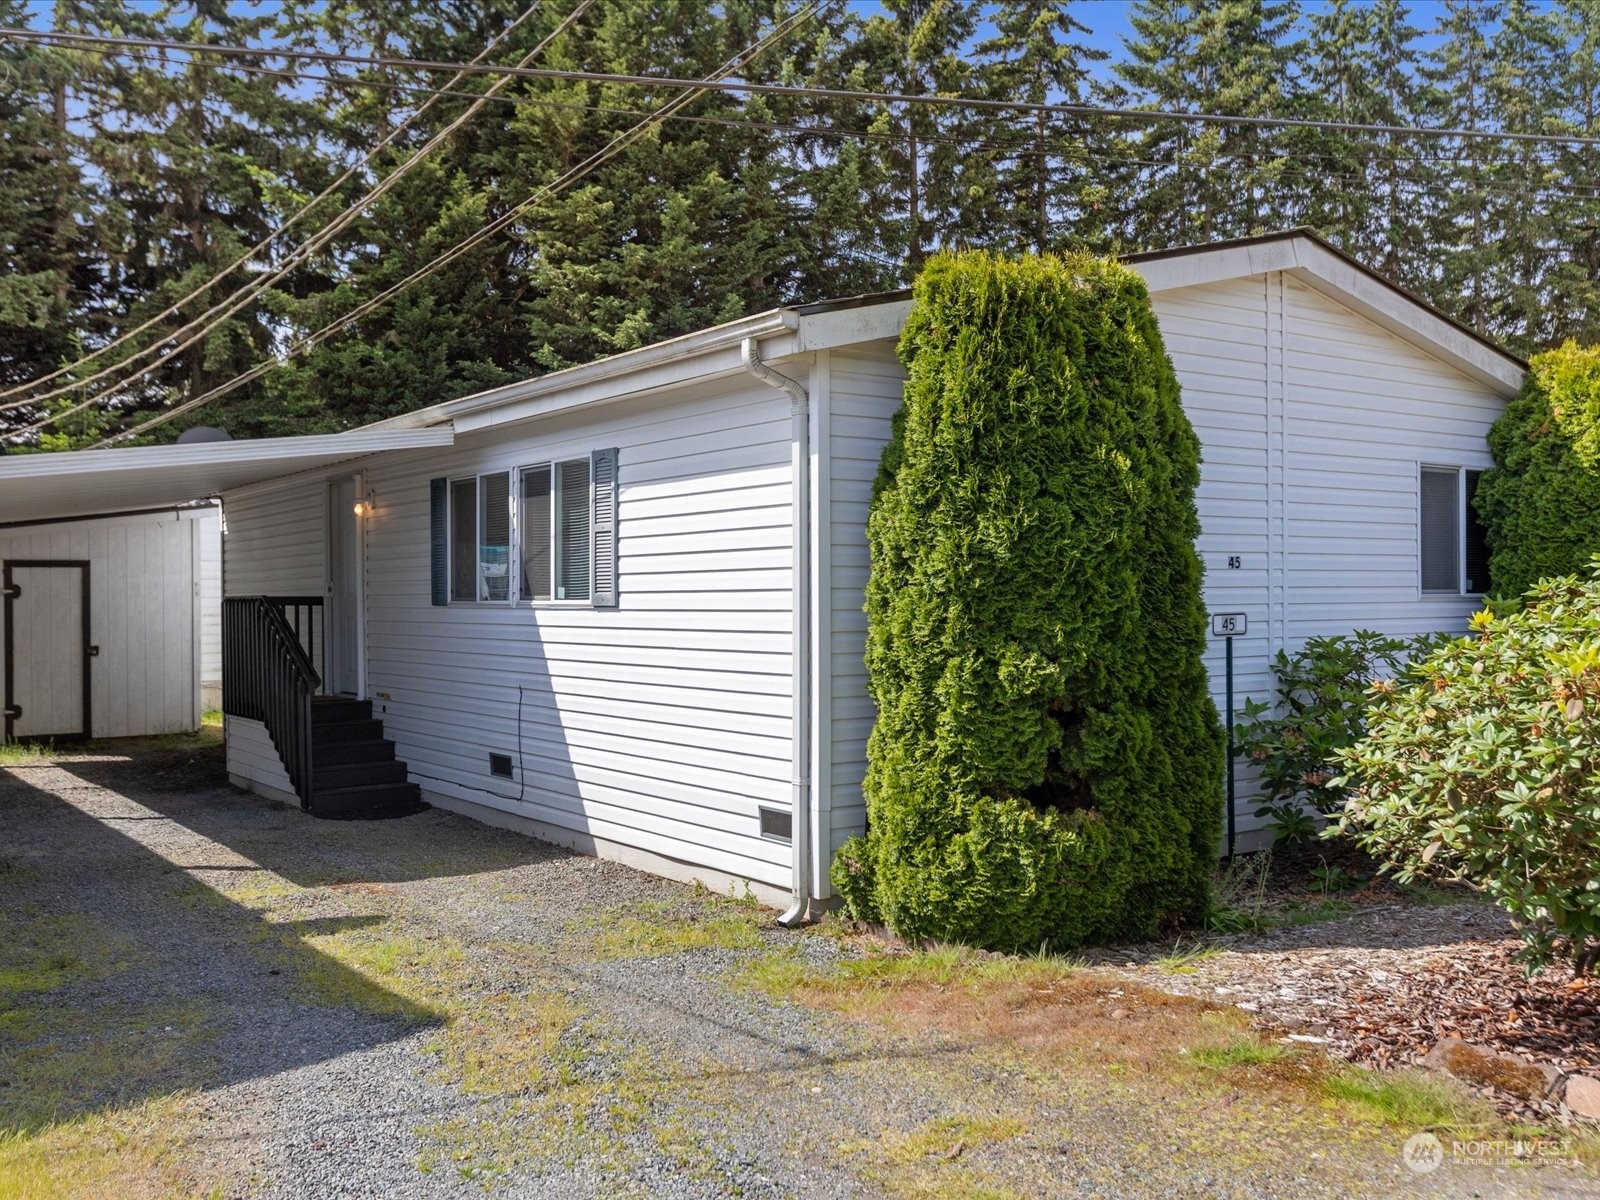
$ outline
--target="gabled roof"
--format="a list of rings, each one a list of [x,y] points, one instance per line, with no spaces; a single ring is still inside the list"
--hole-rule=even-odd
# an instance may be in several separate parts
[[[1508,398],[1517,394],[1527,369],[1526,362],[1402,286],[1396,284],[1337,247],[1310,228],[1297,228],[1277,233],[1127,256],[1122,260],[1144,277],[1152,294],[1281,270]]]
[[[912,307],[909,290],[782,307],[617,355],[436,405],[347,433],[233,442],[0,457],[0,519],[15,521],[172,504],[384,451],[448,445],[458,434],[742,373],[741,341],[756,338],[764,360],[777,364],[813,351],[897,338]],[[1307,228],[1263,236],[1128,256],[1123,260],[1145,278],[1152,293],[1283,271],[1506,397],[1516,395],[1526,371],[1526,363],[1355,260]]]
[[[461,433],[644,393],[695,379],[728,377],[740,372],[739,345],[746,336],[761,340],[763,358],[773,362],[815,350],[898,337],[911,307],[910,289],[785,306],[620,354],[425,408],[380,423],[370,428],[416,428],[452,421]],[[1282,270],[1507,398],[1516,395],[1527,367],[1520,359],[1354,259],[1307,227],[1262,236],[1125,256],[1123,261],[1144,276],[1152,293]]]

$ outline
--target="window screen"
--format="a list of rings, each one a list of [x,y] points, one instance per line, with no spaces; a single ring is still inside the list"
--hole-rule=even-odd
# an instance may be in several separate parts
[[[547,465],[524,469],[522,473],[521,547],[522,559],[522,595],[524,599],[548,600],[553,598],[553,493],[551,468]]]
[[[1478,485],[1482,472],[1465,471],[1466,497],[1465,524],[1465,592],[1476,594],[1486,593],[1489,589],[1489,551],[1485,530],[1477,510],[1475,500]]]
[[[477,479],[454,481],[451,485],[451,600],[470,601],[476,597],[477,569]]]
[[[1460,593],[1461,588],[1460,545],[1460,518],[1461,514],[1460,477],[1459,469],[1423,467],[1421,472],[1420,517],[1421,581],[1423,591]]]
[[[480,583],[478,599],[486,601],[506,601],[510,595],[510,544],[511,538],[510,515],[509,473],[502,472],[483,476],[481,482],[481,496],[479,560],[478,564]]]
[[[557,463],[557,558],[556,598],[563,600],[585,600],[589,598],[590,530],[589,459],[580,459]]]

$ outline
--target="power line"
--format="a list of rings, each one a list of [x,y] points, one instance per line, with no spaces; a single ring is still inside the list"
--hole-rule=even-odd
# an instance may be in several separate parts
[[[512,82],[509,76],[496,80],[476,102],[464,110],[379,183],[289,254],[281,264],[252,279],[225,299],[167,336],[184,339],[162,350],[157,342],[118,364],[103,369],[91,376],[42,394],[0,404],[0,412],[37,405],[72,392],[122,370],[157,350],[157,361],[112,387],[122,386],[146,374],[207,337],[262,292],[289,273],[356,220],[366,208],[397,186],[426,156],[475,115],[498,90]],[[520,60],[525,63],[533,60],[593,4],[595,0],[581,0],[571,13]]]
[[[612,140],[607,146],[537,191],[503,215],[381,293],[312,334],[298,340],[281,354],[166,412],[94,444],[99,449],[150,430],[254,380],[290,358],[297,356],[376,308],[407,287],[465,254],[468,250],[514,223],[520,216],[551,195],[563,190],[621,151],[653,125],[702,96],[707,89],[678,96]],[[812,0],[727,62],[706,80],[709,84],[750,62],[815,12],[821,0]],[[90,405],[86,402],[17,431],[16,436],[27,435]]]
[[[1219,150],[1214,159],[1285,159],[1347,163],[1358,159],[1361,164],[1458,164],[1489,165],[1476,155],[1401,153],[1370,153],[1346,154],[1275,149],[1266,151]],[[740,117],[676,116],[669,119],[684,123],[785,132],[820,138],[856,137],[871,141],[903,143],[908,135],[837,125],[806,125]],[[234,62],[225,68],[249,74],[328,84],[338,87],[423,94],[474,100],[483,98],[484,93],[430,88],[425,85],[286,70]],[[1013,141],[919,133],[917,142],[967,149],[988,149],[1019,154],[1043,145],[1059,147],[1059,141],[1040,142],[1035,132],[1027,131]],[[636,117],[646,115],[649,110],[550,99],[524,94],[496,94],[492,98],[496,103],[561,110]],[[1168,164],[1118,154],[1085,152],[1083,158],[1135,165],[1159,166]],[[1578,195],[1578,186],[1594,190],[1594,185],[1576,185],[1572,189],[1548,185],[1540,191]],[[85,48],[82,52],[109,56],[120,53],[113,49]],[[1537,159],[1541,165],[1555,166],[1554,160]],[[168,61],[136,55],[138,61]],[[1519,188],[1510,194],[1527,195],[1527,191]],[[195,60],[178,60],[184,65]]]
[[[1039,113],[1062,116],[1114,118],[1144,122],[1163,120],[1188,123],[1273,128],[1293,128],[1468,140],[1511,141],[1600,147],[1600,137],[1458,128],[1439,128],[1298,118],[1232,115],[1214,113],[993,99],[933,94],[912,94],[722,80],[710,83],[667,76],[637,75],[548,68],[524,68],[387,56],[369,56],[278,47],[255,48],[164,39],[64,33],[0,27],[0,37],[42,43],[95,44],[134,48],[148,48],[252,58],[278,58],[408,70],[501,74],[530,78],[685,89],[695,89],[879,103]]]
[[[169,315],[177,315],[183,306],[203,295],[221,280],[248,263],[346,183],[362,167],[368,164],[412,123],[423,115],[444,90],[440,90],[411,113],[358,162],[347,169],[331,183],[237,259],[143,323],[79,359],[35,379],[0,391],[0,401],[79,369],[156,325]],[[500,43],[538,11],[542,0],[534,0],[533,4],[486,44],[484,48],[471,62],[476,64]],[[93,379],[76,381],[73,388],[85,385]],[[23,405],[0,405],[0,412]],[[128,359],[116,365],[118,369],[126,365]],[[465,77],[463,72],[457,72],[457,80]]]
[[[1277,149],[1255,152],[1225,148],[1206,160],[1206,165],[1227,161],[1325,163],[1382,169],[1385,181],[1415,183],[1423,193],[1443,182],[1422,176],[1395,173],[1395,167],[1421,168],[1437,164],[1489,165],[1476,155],[1375,154],[1339,154]],[[1137,158],[1127,154],[1091,150],[1083,141],[1061,144],[1055,135],[1045,143],[1029,132],[1012,141],[923,133],[917,135],[918,144],[945,146],[965,150],[988,150],[1016,159],[1042,147],[1077,164],[1104,163],[1111,165],[1180,171],[1200,165],[1194,160]],[[684,123],[785,133],[826,140],[854,138],[888,144],[904,144],[908,135],[833,124],[805,125],[739,117],[717,117],[676,114],[667,119]],[[447,90],[435,92],[425,86],[274,69],[235,62],[228,66],[237,71],[344,86],[478,99],[483,93]],[[1528,186],[1482,181],[1473,185],[1475,191],[1524,199],[1532,197],[1568,198],[1580,201],[1600,201],[1600,184],[1550,183]],[[647,110],[555,100],[520,94],[493,95],[496,102],[522,106],[635,117],[646,115]],[[1353,183],[1367,182],[1363,176],[1327,171],[1322,178]],[[115,54],[111,49],[86,49],[86,53]],[[1539,164],[1552,167],[1555,163],[1540,158]],[[1312,176],[1296,173],[1296,177],[1316,181]]]

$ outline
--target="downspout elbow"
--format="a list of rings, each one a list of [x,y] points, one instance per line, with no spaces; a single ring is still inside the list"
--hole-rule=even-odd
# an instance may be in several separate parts
[[[801,383],[772,369],[761,360],[756,339],[747,336],[741,342],[741,359],[747,372],[767,385],[788,394],[791,400],[795,449],[793,514],[794,568],[794,736],[792,786],[793,902],[779,918],[779,924],[791,928],[816,919],[818,906],[811,893],[811,813],[810,642],[811,606],[810,561],[811,535],[810,494],[809,395]]]

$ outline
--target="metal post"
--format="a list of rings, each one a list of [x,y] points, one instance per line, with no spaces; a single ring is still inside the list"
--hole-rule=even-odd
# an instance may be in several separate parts
[[[1236,820],[1235,807],[1235,760],[1234,737],[1235,710],[1234,693],[1234,638],[1230,636],[1225,639],[1225,681],[1227,748],[1227,859],[1230,863],[1234,857]]]

